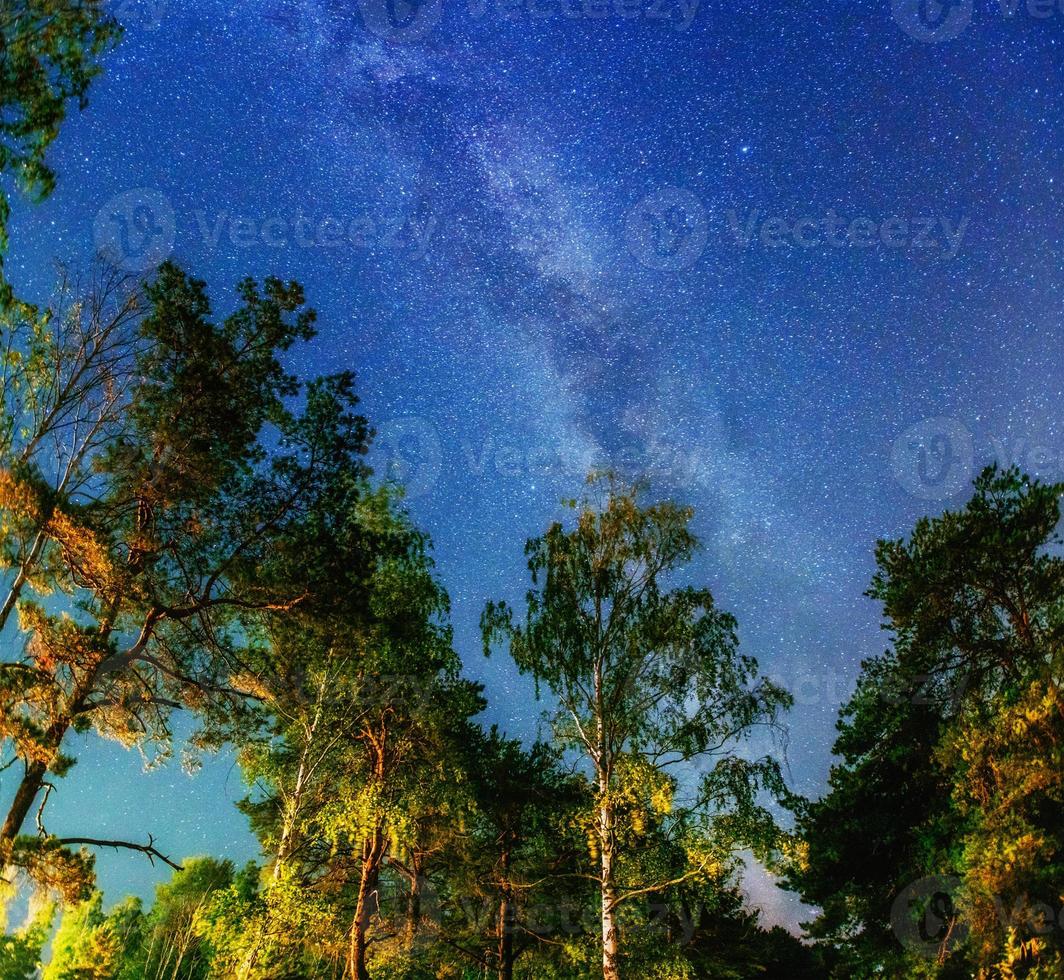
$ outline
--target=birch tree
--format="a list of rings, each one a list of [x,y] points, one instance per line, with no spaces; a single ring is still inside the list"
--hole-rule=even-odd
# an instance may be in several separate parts
[[[498,641],[505,643],[518,667],[548,687],[558,706],[552,717],[558,746],[583,758],[594,785],[595,798],[589,831],[598,865],[594,876],[600,888],[602,973],[605,980],[621,977],[623,954],[619,915],[632,903],[691,879],[713,877],[721,859],[744,845],[768,854],[778,839],[774,821],[759,800],[760,792],[785,793],[777,761],[768,755],[750,761],[740,747],[760,727],[774,728],[790,697],[758,674],[756,660],[739,652],[734,618],[717,607],[708,589],[679,585],[669,588],[669,581],[693,556],[699,544],[689,527],[693,511],[671,502],[645,503],[645,488],[607,475],[593,475],[585,500],[568,502],[576,518],[569,528],[558,522],[525,546],[532,579],[524,621],[518,621],[506,603],[489,603],[481,620],[486,654]],[[678,876],[648,880],[637,873],[639,850],[646,845],[639,826],[653,816],[684,845],[688,867]],[[693,763],[707,771],[691,793],[672,772]],[[696,822],[704,833],[691,835]]]

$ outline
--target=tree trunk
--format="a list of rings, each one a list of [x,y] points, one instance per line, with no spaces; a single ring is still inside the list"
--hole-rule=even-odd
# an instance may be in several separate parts
[[[359,889],[355,912],[351,927],[347,966],[345,974],[350,980],[370,980],[366,967],[367,932],[370,919],[376,908],[376,900],[375,895],[384,848],[383,837],[379,829],[363,843]]]
[[[18,835],[34,801],[43,784],[47,767],[43,762],[36,761],[29,763],[12,801],[0,832],[0,866],[6,866],[10,859],[14,839]]]
[[[601,927],[603,980],[620,980],[619,960],[620,954],[616,914],[618,900],[615,877],[616,835],[614,805],[610,794],[613,757],[605,732],[605,711],[603,691],[603,665],[601,659],[596,659],[594,671],[595,715],[596,723],[595,765],[598,784],[598,832],[600,851]],[[596,621],[601,624],[601,609],[596,599]]]
[[[601,863],[601,921],[603,980],[620,980],[619,964],[620,950],[619,937],[616,920],[617,894],[614,876],[615,843],[614,838],[614,815],[611,805],[602,805],[599,814],[600,855]]]
[[[501,862],[503,876],[502,893],[499,906],[497,932],[498,947],[497,951],[499,980],[512,980],[514,956],[513,943],[513,930],[515,911],[512,900],[512,892],[509,880],[509,850],[503,850]]]
[[[317,715],[310,730],[310,736],[302,751],[293,790],[290,798],[286,799],[282,808],[282,828],[272,874],[273,882],[279,882],[283,876],[284,867],[294,846],[296,829],[302,803],[302,797],[307,776],[307,763],[311,742],[318,720]]]
[[[415,851],[411,856],[411,867],[410,890],[407,903],[407,946],[412,947],[417,938],[420,927],[422,911],[423,869],[424,864],[423,859]]]
[[[50,753],[48,761],[34,760],[27,764],[26,771],[15,793],[0,831],[0,868],[5,867],[10,860],[14,840],[18,836],[36,797],[43,785],[48,766],[59,754],[62,743],[78,713],[83,709],[92,689],[97,667],[93,667],[82,679],[72,693],[67,709],[49,727],[42,740],[42,745],[47,747]]]
[[[29,578],[30,570],[35,567],[40,557],[46,539],[43,531],[39,531],[36,535],[30,552],[23,560],[11,585],[0,610],[0,632],[4,628],[21,595],[23,589]]]

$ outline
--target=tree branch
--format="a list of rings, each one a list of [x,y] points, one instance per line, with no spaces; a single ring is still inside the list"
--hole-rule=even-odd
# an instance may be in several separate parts
[[[149,842],[143,845],[119,840],[108,840],[88,838],[60,838],[58,842],[63,845],[81,844],[91,846],[134,850],[145,854],[153,865],[156,857],[176,871],[180,871],[184,868],[159,851],[154,846],[154,837],[149,834]]]

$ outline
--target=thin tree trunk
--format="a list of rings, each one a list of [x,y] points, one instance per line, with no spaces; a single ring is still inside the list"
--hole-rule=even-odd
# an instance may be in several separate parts
[[[382,832],[378,829],[364,842],[358,895],[355,912],[351,927],[346,976],[352,980],[370,980],[366,966],[367,938],[368,925],[376,906],[375,897],[384,845]]]
[[[513,929],[515,914],[509,877],[510,856],[508,849],[502,852],[501,865],[503,875],[502,894],[499,906],[497,932],[498,947],[497,951],[499,980],[512,980],[514,960],[513,941]]]
[[[610,794],[611,787],[612,755],[605,730],[604,677],[603,661],[600,655],[596,660],[594,670],[594,707],[596,727],[595,761],[598,783],[598,831],[600,850],[601,894],[601,928],[603,980],[620,980],[619,960],[620,956],[620,944],[616,918],[618,900],[615,878],[616,839],[614,806]],[[601,604],[596,596],[596,622],[602,635]]]
[[[310,729],[310,735],[302,750],[293,791],[290,798],[284,802],[282,817],[282,830],[272,875],[273,882],[277,882],[282,878],[284,866],[293,848],[297,822],[302,804],[302,796],[307,776],[308,758],[311,744],[318,720],[317,714]]]
[[[420,927],[422,910],[423,864],[423,858],[415,851],[411,856],[411,864],[410,891],[407,904],[407,941],[408,947],[412,947],[417,938]]]
[[[23,560],[5,598],[3,605],[0,609],[0,632],[4,629],[12,611],[21,595],[23,589],[29,578],[30,570],[37,564],[44,546],[46,536],[42,530],[37,532],[33,544],[29,553]]]
[[[614,814],[610,805],[603,805],[600,809],[599,817],[601,872],[601,921],[603,980],[619,980],[620,976],[619,965],[620,945],[616,919],[617,897],[614,862],[615,856],[614,833]]]

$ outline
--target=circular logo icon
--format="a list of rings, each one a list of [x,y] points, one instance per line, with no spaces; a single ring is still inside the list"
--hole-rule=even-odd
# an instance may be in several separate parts
[[[124,27],[135,26],[148,31],[155,31],[160,27],[167,12],[170,0],[116,0],[112,5],[113,12]]]
[[[400,483],[404,487],[407,498],[416,498],[426,493],[434,487],[440,476],[442,465],[442,450],[439,438],[434,427],[425,419],[409,416],[394,419],[382,426],[374,443],[374,452],[387,479]]]
[[[906,34],[920,42],[935,43],[955,38],[967,28],[972,19],[974,0],[892,0],[892,15],[895,22]]]
[[[965,426],[955,419],[940,417],[925,420],[909,428],[896,439],[892,449],[892,466],[895,477],[904,488],[921,499],[940,500],[954,496],[965,488],[971,479],[974,460],[972,436]]]
[[[163,262],[172,252],[176,236],[176,221],[173,208],[167,197],[157,190],[146,188],[137,188],[112,197],[97,214],[94,223],[94,241],[99,252],[118,267],[135,272],[147,271]]]
[[[358,0],[365,26],[370,32],[384,40],[392,42],[409,42],[425,37],[442,19],[443,0]]]
[[[630,253],[645,267],[659,271],[676,271],[692,266],[701,255],[708,240],[708,223],[705,208],[696,195],[683,188],[666,187],[643,198],[628,214],[626,222],[626,237]]]
[[[957,876],[938,875],[921,879],[909,885],[898,894],[891,906],[891,928],[898,942],[907,949],[920,955],[939,956],[943,950],[950,951],[962,942],[967,934],[968,928],[954,899],[961,883]]]

